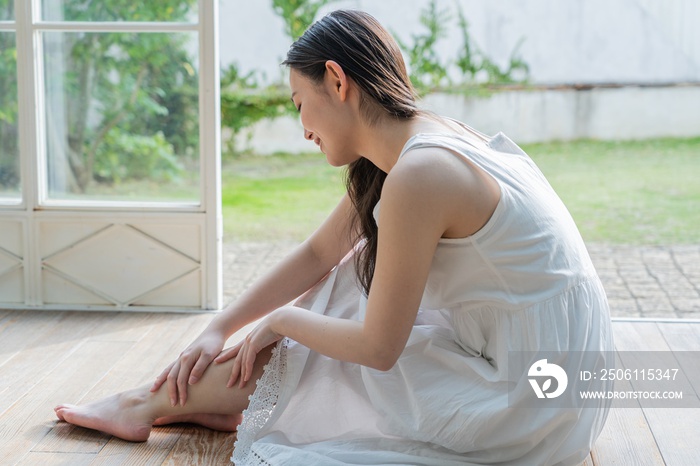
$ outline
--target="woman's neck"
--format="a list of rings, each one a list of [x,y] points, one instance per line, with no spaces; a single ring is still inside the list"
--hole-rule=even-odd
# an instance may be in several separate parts
[[[398,160],[402,150],[408,140],[416,134],[423,132],[450,132],[450,129],[438,120],[421,115],[419,115],[411,119],[403,120],[386,118],[371,126],[365,126],[358,136],[358,153],[369,160],[384,172],[389,173]]]

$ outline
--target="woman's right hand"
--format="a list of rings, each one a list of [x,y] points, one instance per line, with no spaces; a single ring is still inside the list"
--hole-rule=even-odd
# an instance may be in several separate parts
[[[184,406],[187,399],[187,385],[198,382],[209,365],[222,351],[226,338],[221,332],[207,328],[180,354],[179,358],[168,366],[156,379],[150,391],[156,393],[167,380],[167,387],[172,407],[180,404]]]

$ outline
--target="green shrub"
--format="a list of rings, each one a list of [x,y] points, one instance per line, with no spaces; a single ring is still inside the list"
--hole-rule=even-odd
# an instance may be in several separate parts
[[[95,177],[102,183],[118,183],[124,180],[131,179],[136,180],[171,181],[179,176],[183,169],[178,161],[171,144],[167,141],[162,132],[149,136],[129,134],[113,129],[105,138],[96,155],[95,166]]]

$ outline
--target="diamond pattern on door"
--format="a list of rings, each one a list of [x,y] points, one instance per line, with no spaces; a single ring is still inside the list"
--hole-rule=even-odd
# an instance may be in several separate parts
[[[39,230],[41,237],[41,253],[42,257],[46,257],[64,249],[89,237],[111,226],[111,222],[97,222],[83,221],[79,222],[71,221],[69,222],[47,222],[39,224]]]
[[[71,302],[64,300],[64,294],[70,294],[70,290],[63,291],[58,283],[65,280],[89,292],[82,297],[88,300],[98,297],[100,301],[113,303],[120,307],[128,306],[151,295],[154,291],[172,284],[200,269],[200,262],[170,246],[167,241],[154,238],[130,224],[109,224],[95,232],[57,251],[42,257],[43,272],[49,272],[54,285],[44,283],[43,299],[45,303]],[[187,299],[181,299],[180,307],[198,305],[200,297],[200,282],[189,280],[186,287],[177,291]],[[148,305],[165,305],[164,300],[148,300]],[[48,222],[43,225],[45,234],[49,234],[53,226]]]
[[[181,278],[163,286],[144,296],[133,303],[134,305],[145,306],[183,306],[196,307],[199,305],[201,297],[190,290],[198,290],[201,277],[200,270],[190,273]]]
[[[111,306],[115,304],[111,301],[101,297],[48,270],[42,270],[41,279],[42,277],[42,293],[44,302],[55,304],[72,304],[98,306]]]
[[[24,290],[24,254],[23,225],[21,221],[0,221],[0,303],[21,303],[25,301]]]
[[[22,263],[22,258],[18,257],[6,250],[0,246],[0,277],[8,273],[17,268],[21,267]]]

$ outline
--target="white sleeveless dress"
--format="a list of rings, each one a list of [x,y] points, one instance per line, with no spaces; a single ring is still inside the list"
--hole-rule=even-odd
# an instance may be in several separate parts
[[[545,351],[563,355],[569,352],[608,352],[614,350],[607,299],[583,242],[568,211],[530,158],[502,133],[479,142],[449,134],[420,134],[407,141],[400,155],[415,147],[442,147],[473,162],[499,182],[502,196],[492,217],[479,232],[464,239],[441,239],[434,257],[418,316],[407,344],[395,367],[385,372],[327,358],[285,338],[278,344],[244,415],[232,459],[236,466],[251,465],[514,465],[576,465],[583,461],[602,428],[610,405],[604,401],[590,401],[586,407],[549,409],[525,408],[525,393],[531,400],[533,391],[525,376],[514,380],[507,370],[509,353],[531,352],[536,361]],[[346,258],[321,282],[296,302],[310,311],[343,318],[363,320],[366,300],[358,288],[352,258]],[[561,366],[580,367],[581,361],[574,357],[557,361]]]

